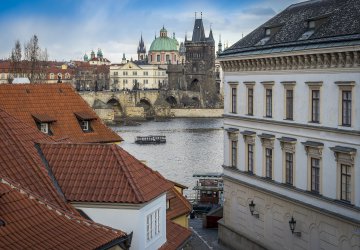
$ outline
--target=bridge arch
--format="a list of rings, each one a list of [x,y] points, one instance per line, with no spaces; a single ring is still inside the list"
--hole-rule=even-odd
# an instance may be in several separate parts
[[[174,107],[178,105],[178,103],[175,97],[173,96],[169,96],[165,99],[168,104],[172,107]]]
[[[118,99],[113,97],[112,97],[106,103],[109,108],[113,109],[114,113],[114,120],[117,120],[123,117],[123,109]]]
[[[152,105],[150,100],[146,98],[141,98],[139,102],[135,105],[138,107],[143,107],[144,109],[145,114],[146,118],[153,118],[155,114],[154,108],[153,105]]]

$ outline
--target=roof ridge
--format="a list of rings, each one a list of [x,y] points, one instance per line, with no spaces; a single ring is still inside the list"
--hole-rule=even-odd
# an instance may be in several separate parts
[[[188,207],[191,211],[192,207],[192,206],[188,200],[184,197],[182,193],[180,193],[175,187],[171,188],[173,189],[178,197],[183,201],[187,208]]]
[[[110,148],[114,153],[114,154],[122,169],[129,183],[133,190],[138,201],[143,202],[145,201],[145,199],[144,195],[140,192],[139,191],[140,188],[138,186],[133,180],[133,176],[131,176],[131,175],[127,166],[127,165],[119,154],[119,149],[124,150],[113,143]],[[126,152],[125,149],[124,151]]]
[[[58,215],[66,217],[68,219],[76,221],[80,223],[81,222],[86,225],[105,229],[106,230],[110,230],[114,232],[114,233],[125,234],[125,233],[120,230],[115,229],[86,219],[71,213],[68,211],[57,207],[50,203],[45,199],[20,186],[20,185],[15,182],[9,181],[8,179],[0,177],[0,183],[4,184],[8,186],[13,190],[17,190],[20,194],[25,195],[30,199],[35,200],[38,204],[43,205],[49,210],[52,210],[58,214]]]

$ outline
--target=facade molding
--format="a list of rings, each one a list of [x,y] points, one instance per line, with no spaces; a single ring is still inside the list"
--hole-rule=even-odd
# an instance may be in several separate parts
[[[318,195],[314,195],[307,191],[303,190],[267,179],[254,175],[249,174],[233,167],[223,166],[224,170],[223,179],[230,181],[234,183],[243,185],[260,192],[271,195],[282,200],[306,207],[313,210],[334,218],[343,220],[357,226],[360,224],[360,220],[354,219],[358,216],[353,216],[354,218],[342,214],[331,211],[328,208],[331,206],[346,208],[351,213],[356,214],[360,213],[360,208],[353,205],[334,200],[323,196]],[[265,184],[270,185],[274,187],[291,189],[292,192],[299,194],[304,197],[311,198],[317,200],[317,202],[324,202],[324,206],[315,206],[311,204],[307,203],[302,200],[279,193],[281,192],[271,191],[274,189],[269,189],[255,184],[256,181],[260,181]],[[251,179],[255,182],[250,183],[239,178],[237,178],[226,173],[227,171],[231,172],[237,175],[243,176]]]
[[[321,131],[330,132],[340,133],[350,135],[360,136],[360,131],[356,130],[349,130],[341,129],[330,127],[322,126],[318,126],[307,124],[303,124],[292,122],[279,121],[267,119],[263,119],[259,118],[239,116],[239,115],[224,114],[223,117],[232,119],[239,120],[255,122],[260,122],[266,124],[280,125],[283,126],[299,128],[310,129]]]
[[[348,68],[360,68],[360,50],[350,50],[352,51],[334,52],[322,52],[310,54],[285,55],[266,57],[262,54],[260,58],[226,58],[227,60],[220,61],[221,66],[225,72],[231,72],[263,71],[269,72],[270,71],[285,70],[289,71],[290,70],[306,70]]]

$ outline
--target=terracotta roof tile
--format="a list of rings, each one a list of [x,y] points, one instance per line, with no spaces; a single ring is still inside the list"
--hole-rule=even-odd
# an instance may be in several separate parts
[[[96,114],[82,98],[74,90],[69,84],[21,84],[17,85],[7,84],[0,84],[0,107],[12,115],[29,125],[37,128],[33,115],[43,114],[57,120],[50,125],[55,139],[68,138],[75,142],[117,142],[122,141],[121,137],[106,126]],[[81,128],[75,113],[85,113],[98,119],[91,121],[92,132],[84,133]]]
[[[109,228],[66,212],[50,205],[40,198],[35,195],[0,178],[0,219],[5,222],[5,226],[0,227],[0,249],[94,249],[110,244],[114,245],[115,242],[126,239],[126,234],[122,231]]]
[[[72,210],[59,195],[59,193],[55,188],[40,157],[34,145],[35,142],[53,142],[53,139],[47,136],[36,129],[25,124],[10,115],[6,112],[0,109],[0,176],[15,181],[25,188],[62,208]]]
[[[49,143],[44,143],[39,146],[65,196],[68,201],[89,202],[105,202],[138,203],[146,202],[156,197],[170,189],[173,185],[157,172],[152,170],[120,147],[113,144],[71,144]]]
[[[167,232],[167,241],[164,245],[159,248],[159,250],[172,250],[181,249],[182,246],[189,240],[192,235],[192,231],[179,225],[169,220],[168,219],[166,224]]]
[[[174,219],[182,215],[188,214],[192,211],[192,206],[189,202],[182,194],[177,191],[175,187],[172,188],[172,189],[167,192],[167,197],[170,201],[170,207],[171,208],[167,209],[166,216],[167,214],[167,219]]]

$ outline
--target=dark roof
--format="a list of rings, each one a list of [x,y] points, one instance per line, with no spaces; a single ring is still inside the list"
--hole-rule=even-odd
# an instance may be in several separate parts
[[[157,172],[148,167],[120,147],[114,144],[72,144],[50,143],[40,144],[41,151],[62,191],[68,201],[89,202],[107,202],[130,203],[137,204],[149,201],[168,191],[173,185]]]
[[[0,178],[0,219],[5,222],[5,226],[0,227],[0,249],[96,249],[112,243],[112,246],[117,245],[117,240],[126,239],[127,235],[124,232],[107,227],[64,211],[51,205],[41,198],[30,192],[19,187],[16,184]]]
[[[0,108],[29,125],[37,129],[37,124],[32,115],[44,114],[56,120],[51,126],[51,130],[55,139],[69,138],[73,142],[119,142],[123,139],[116,133],[106,126],[91,108],[75,90],[68,84],[23,84],[19,85],[5,84],[0,84]],[[85,134],[81,128],[75,113],[84,113],[89,114],[93,118],[98,118],[90,123],[93,131]]]
[[[313,0],[291,5],[283,11],[259,27],[227,49],[221,55],[222,57],[233,54],[251,54],[251,51],[263,50],[263,53],[269,53],[273,52],[274,48],[283,47],[289,47],[293,50],[307,49],[313,48],[313,46],[326,47],[338,46],[334,42],[342,42],[341,45],[347,45],[348,42],[360,40],[360,1],[356,0]],[[313,20],[322,20],[315,29],[313,34],[307,39],[303,40],[298,39],[308,30],[308,21]],[[270,35],[270,39],[263,45],[256,45],[259,41],[265,37],[265,28],[273,28],[273,34]]]
[[[61,194],[56,189],[53,184],[41,159],[38,154],[37,150],[34,145],[35,142],[53,142],[53,139],[41,132],[36,128],[30,126],[13,117],[6,112],[0,109],[0,178],[5,178],[16,182],[24,188],[41,197],[51,203],[63,209],[67,209],[72,210],[65,202],[64,198],[61,198]]]
[[[54,122],[57,120],[54,118],[53,118],[46,114],[32,114],[32,115],[36,121],[43,123],[47,123]]]
[[[202,19],[196,19],[194,25],[193,33],[192,38],[192,42],[199,42],[207,40],[206,39],[203,24]]]

